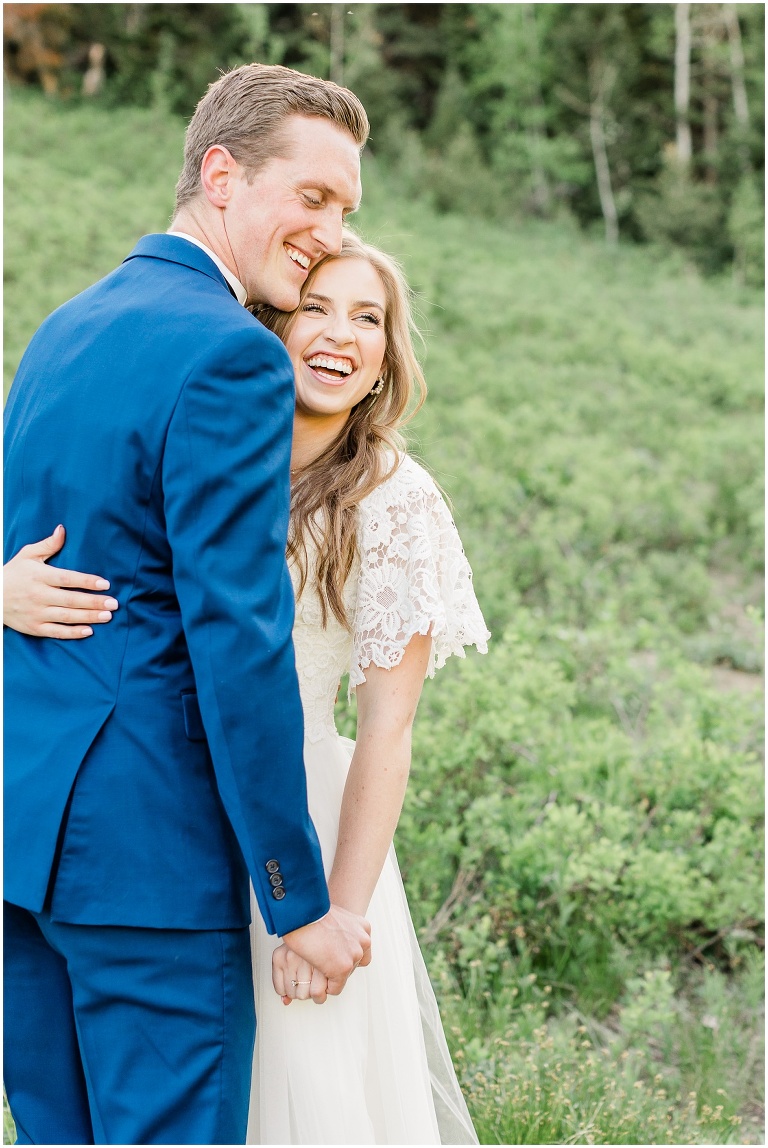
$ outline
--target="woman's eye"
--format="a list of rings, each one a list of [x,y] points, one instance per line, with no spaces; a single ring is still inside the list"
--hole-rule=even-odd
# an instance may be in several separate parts
[[[302,308],[303,312],[309,312],[324,313],[323,308],[319,304],[315,303],[305,304]]]
[[[322,206],[322,201],[311,196],[305,194],[305,199],[311,206],[318,207]]]
[[[381,322],[380,318],[376,315],[371,313],[365,313],[358,316],[358,318],[363,319],[377,326],[379,326]]]

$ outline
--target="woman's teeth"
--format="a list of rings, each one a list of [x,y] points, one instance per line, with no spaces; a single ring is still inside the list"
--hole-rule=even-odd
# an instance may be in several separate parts
[[[336,359],[325,356],[315,356],[307,360],[307,365],[313,369],[318,369],[325,372],[334,372],[332,378],[345,377],[351,374],[354,368],[348,360]]]

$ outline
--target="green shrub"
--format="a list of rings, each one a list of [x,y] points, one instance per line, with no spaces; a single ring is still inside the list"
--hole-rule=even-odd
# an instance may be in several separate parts
[[[673,244],[688,253],[703,270],[711,272],[722,268],[732,254],[725,225],[725,206],[718,189],[709,184],[694,180],[690,172],[673,158],[667,158],[652,190],[639,194],[636,199],[635,212],[646,238],[661,244]]]

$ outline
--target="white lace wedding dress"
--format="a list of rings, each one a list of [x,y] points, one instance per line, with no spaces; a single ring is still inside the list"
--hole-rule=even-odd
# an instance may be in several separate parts
[[[280,940],[267,934],[255,905],[252,931],[257,1021],[248,1144],[467,1144],[478,1142],[450,1060],[434,996],[413,928],[393,848],[386,862],[369,907],[373,941],[373,963],[353,973],[342,994],[319,1007],[308,1001],[283,1005],[271,985],[271,953]],[[355,743],[338,735],[334,725],[334,705],[341,676],[349,670],[351,689],[364,682],[369,664],[387,668],[397,665],[411,636],[432,630],[431,677],[452,653],[464,657],[464,646],[474,644],[484,653],[489,636],[472,588],[471,572],[450,514],[431,477],[406,455],[393,475],[362,501],[359,514],[358,558],[345,587],[345,603],[354,632],[344,629],[331,614],[326,629],[322,626],[320,604],[310,578],[297,605],[294,641],[305,720],[305,756],[310,811],[320,839],[327,874],[334,856],[343,791]]]

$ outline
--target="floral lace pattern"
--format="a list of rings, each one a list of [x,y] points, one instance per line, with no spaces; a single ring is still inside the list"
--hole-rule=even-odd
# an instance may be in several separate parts
[[[351,688],[365,681],[364,670],[370,663],[387,669],[399,664],[409,640],[416,634],[426,634],[432,627],[432,649],[428,673],[431,678],[452,653],[464,658],[464,646],[474,645],[485,654],[489,636],[472,586],[472,573],[450,513],[431,476],[412,459],[405,455],[396,472],[361,503],[359,535],[360,566],[350,678]]]
[[[387,669],[398,665],[412,636],[432,632],[432,649],[427,676],[432,677],[452,653],[464,658],[464,646],[474,645],[485,654],[489,635],[474,593],[472,575],[451,515],[433,480],[419,464],[405,455],[394,473],[362,501],[359,508],[358,557],[345,586],[345,605],[354,630],[350,634],[331,614],[326,629],[322,628],[321,609],[311,572],[297,606],[294,640],[307,737],[312,742],[334,732],[333,711],[340,678],[348,669],[351,690],[366,681],[364,670],[371,664]]]

